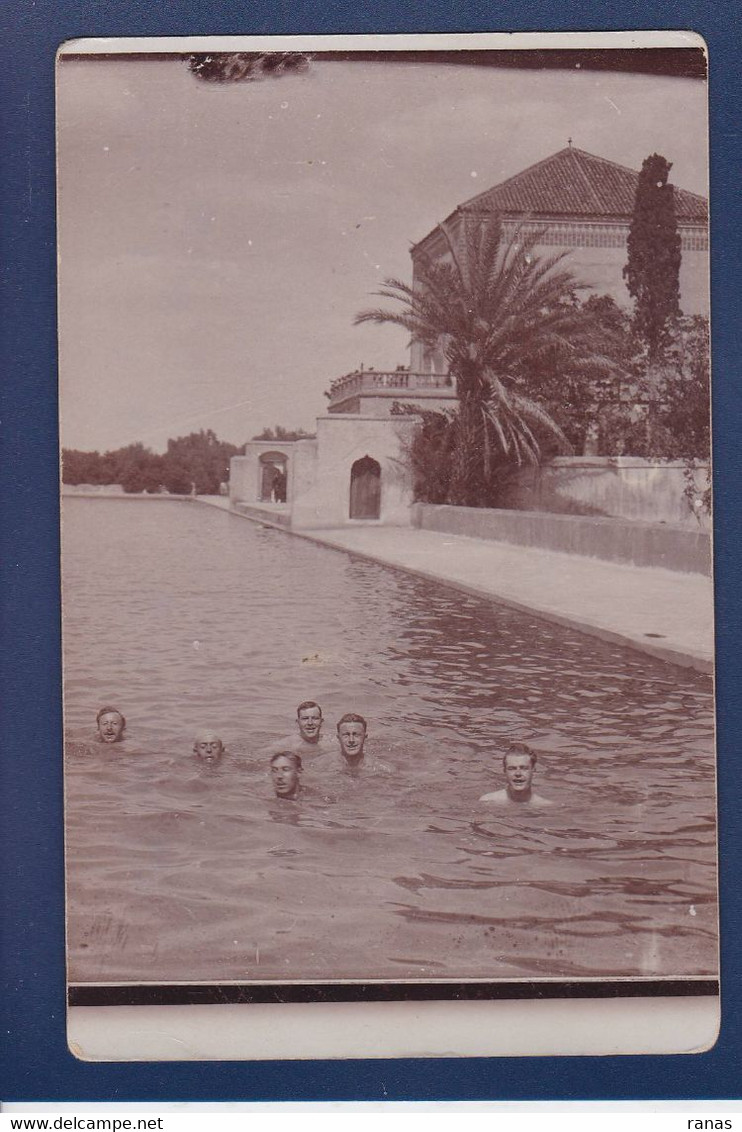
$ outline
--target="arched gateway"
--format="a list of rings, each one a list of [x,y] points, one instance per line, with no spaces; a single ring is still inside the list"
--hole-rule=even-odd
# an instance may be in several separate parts
[[[381,489],[381,469],[379,463],[367,455],[352,464],[350,480],[350,497],[349,518],[354,519],[380,519]]]
[[[264,502],[285,503],[287,499],[287,482],[288,460],[285,454],[277,451],[261,452],[258,461],[259,475],[258,500]]]

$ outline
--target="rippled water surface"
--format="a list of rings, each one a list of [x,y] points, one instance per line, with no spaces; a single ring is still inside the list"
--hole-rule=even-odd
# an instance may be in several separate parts
[[[66,499],[64,509],[64,628],[67,748],[67,846],[70,978],[73,982],[556,977],[707,975],[716,973],[714,781],[711,685],[706,677],[200,505],[163,501]],[[305,796],[298,804],[273,799],[264,759],[267,743],[291,730],[296,703],[309,697],[323,704],[329,736],[343,711],[358,711],[369,719],[371,767],[352,775],[328,754],[307,766]],[[501,746],[511,738],[526,740],[540,752],[535,787],[556,804],[547,809],[495,809],[477,799],[501,786]],[[110,748],[91,741],[96,709],[105,702],[118,705],[128,718],[127,742]],[[191,751],[193,731],[206,724],[221,729],[229,752],[214,770],[197,766]]]

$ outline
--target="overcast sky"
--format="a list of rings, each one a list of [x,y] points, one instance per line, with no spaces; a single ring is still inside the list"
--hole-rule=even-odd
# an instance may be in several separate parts
[[[569,137],[582,149],[638,169],[646,156],[656,150],[672,162],[675,185],[707,194],[706,88],[697,80],[574,71],[540,72],[437,65],[315,61],[308,73],[250,83],[211,85],[195,79],[180,60],[65,60],[59,74],[60,358],[62,441],[66,447],[106,450],[138,440],[161,451],[168,438],[211,427],[223,439],[241,444],[266,425],[313,428],[330,381],[360,365],[389,370],[408,361],[406,334],[399,329],[352,325],[355,312],[374,303],[372,293],[387,275],[410,279],[409,248],[463,201],[565,146]]]

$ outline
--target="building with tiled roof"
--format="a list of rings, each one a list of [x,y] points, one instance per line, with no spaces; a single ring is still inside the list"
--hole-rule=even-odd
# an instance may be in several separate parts
[[[253,441],[231,462],[230,497],[233,508],[251,517],[295,529],[335,528],[364,521],[402,527],[412,522],[413,483],[407,454],[416,416],[393,413],[399,403],[436,410],[453,409],[457,394],[442,357],[413,341],[411,367],[399,366],[391,373],[363,367],[331,381],[326,414],[317,418],[316,437],[290,441]],[[570,147],[457,207],[445,224],[453,239],[468,217],[500,213],[507,224],[536,225],[542,236],[538,247],[549,253],[564,247],[572,252],[571,264],[576,276],[599,294],[608,293],[626,305],[630,301],[622,276],[638,173]],[[685,501],[683,469],[639,460],[618,466],[614,460],[584,464],[577,456],[550,465],[543,496],[526,482],[523,495],[529,510],[588,508],[594,514],[687,523],[695,529],[699,519]],[[703,198],[676,188],[674,194],[682,242],[681,290],[686,314],[705,309],[707,246],[707,204]],[[449,255],[446,239],[437,228],[412,249],[414,279],[418,279],[422,259]],[[595,442],[589,428],[585,436],[586,445]]]
[[[570,252],[567,264],[581,282],[597,294],[609,294],[620,304],[627,307],[631,301],[622,275],[627,256],[627,241],[639,172],[569,145],[560,151],[459,205],[444,222],[454,240],[467,217],[499,212],[507,225],[525,224],[544,233],[536,250],[546,255],[562,250]],[[703,197],[674,186],[674,198],[682,251],[680,279],[681,306],[685,314],[708,314],[708,204]],[[423,260],[447,255],[446,241],[437,227],[411,249],[414,284]],[[442,357],[416,343],[412,343],[411,371],[442,373],[446,369]]]

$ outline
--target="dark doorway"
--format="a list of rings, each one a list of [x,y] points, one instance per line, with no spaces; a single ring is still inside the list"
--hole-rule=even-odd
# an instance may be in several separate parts
[[[351,470],[350,493],[350,509],[349,514],[351,519],[379,519],[380,515],[381,489],[381,469],[379,463],[370,457],[366,456],[353,463]]]
[[[263,502],[285,503],[287,498],[287,466],[288,462],[286,456],[277,452],[268,452],[260,455],[259,460],[260,475],[259,490],[259,500]]]

